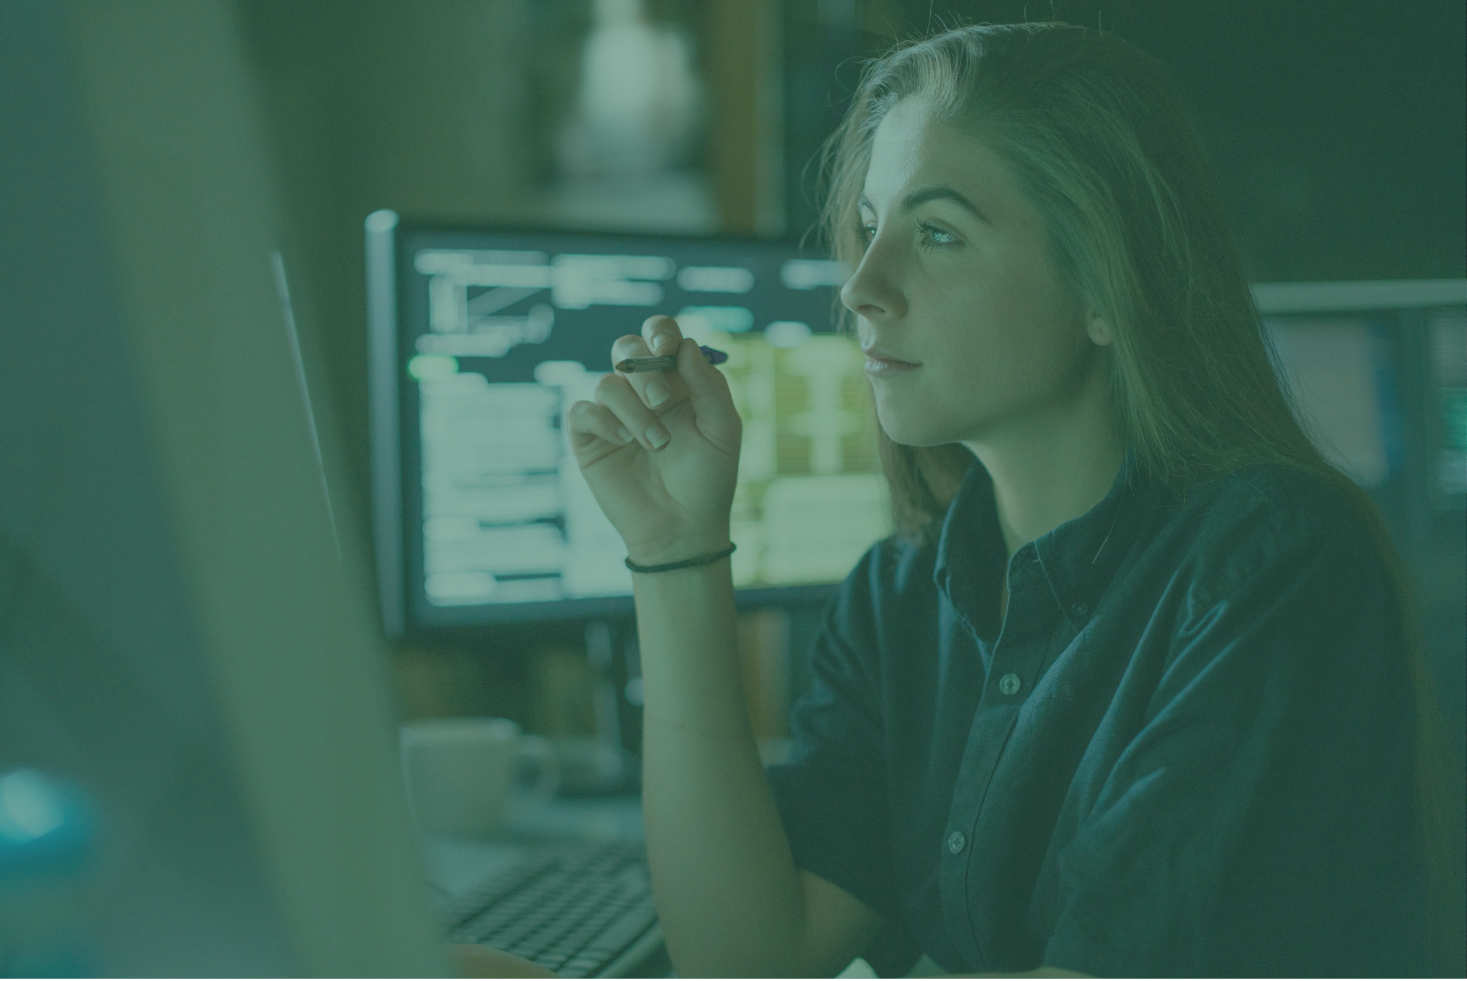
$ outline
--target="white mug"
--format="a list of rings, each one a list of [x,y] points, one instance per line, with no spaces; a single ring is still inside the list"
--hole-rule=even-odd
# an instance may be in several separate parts
[[[525,735],[514,721],[502,718],[458,717],[415,721],[401,726],[401,753],[408,799],[415,826],[422,832],[460,836],[491,837],[504,821],[519,761],[528,757],[536,762],[539,774],[529,796],[544,802],[554,795],[558,781],[558,765],[552,745],[545,737]]]

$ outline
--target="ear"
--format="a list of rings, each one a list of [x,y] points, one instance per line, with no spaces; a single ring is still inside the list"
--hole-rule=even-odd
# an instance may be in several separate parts
[[[1114,340],[1108,323],[1092,307],[1086,315],[1086,333],[1090,340],[1098,346],[1109,346]]]

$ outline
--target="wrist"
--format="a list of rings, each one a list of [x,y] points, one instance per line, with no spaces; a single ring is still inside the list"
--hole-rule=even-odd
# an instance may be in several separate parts
[[[728,550],[732,542],[727,530],[719,533],[680,536],[656,543],[648,543],[637,546],[628,545],[628,562],[640,566],[655,566],[686,561]]]
[[[626,566],[634,573],[648,574],[668,572],[711,565],[730,557],[736,549],[736,545],[730,544],[724,548],[710,553],[701,554],[687,559],[659,564],[637,564],[629,556],[625,561]]]

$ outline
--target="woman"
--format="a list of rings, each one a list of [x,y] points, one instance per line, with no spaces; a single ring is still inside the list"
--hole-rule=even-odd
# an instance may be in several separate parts
[[[794,759],[765,773],[749,729],[734,640],[729,521],[742,429],[723,378],[665,316],[615,343],[611,359],[677,353],[676,372],[609,376],[568,414],[572,445],[591,490],[624,539],[633,570],[645,693],[645,812],[654,889],[670,955],[681,975],[833,974],[859,953],[899,973],[922,951],[950,971],[1167,975],[1406,974],[1427,971],[1428,843],[1435,838],[1429,702],[1400,565],[1367,498],[1310,446],[1277,383],[1255,308],[1202,152],[1171,84],[1155,61],[1113,37],[1061,24],[966,27],[899,49],[871,66],[830,149],[829,241],[855,271],[840,293],[866,355],[898,532],[865,555],[832,603],[814,653],[814,691],[796,708]]]

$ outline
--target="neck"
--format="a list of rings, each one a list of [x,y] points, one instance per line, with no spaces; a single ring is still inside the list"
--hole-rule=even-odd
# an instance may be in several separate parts
[[[1114,482],[1124,458],[1124,446],[1110,407],[1107,380],[1101,372],[1092,373],[1075,397],[1066,403],[1048,406],[1021,419],[1008,421],[980,440],[964,441],[992,477],[998,518],[1008,555],[1067,521],[1083,515],[1104,499]]]

